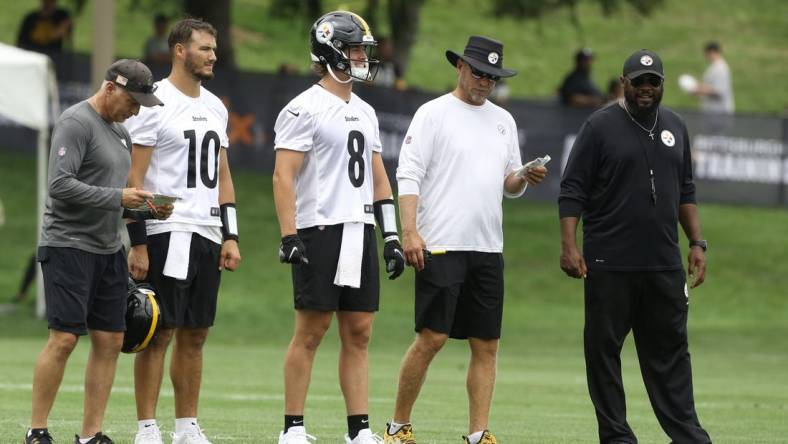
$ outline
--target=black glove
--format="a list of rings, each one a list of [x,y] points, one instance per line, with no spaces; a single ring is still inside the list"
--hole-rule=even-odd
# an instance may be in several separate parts
[[[279,250],[279,259],[281,263],[302,264],[308,264],[309,262],[306,256],[306,247],[298,236],[297,234],[284,236],[282,239]]]
[[[405,266],[404,254],[400,243],[396,238],[385,243],[383,256],[386,266],[386,270],[389,275],[390,280],[396,279],[398,277],[403,273]]]

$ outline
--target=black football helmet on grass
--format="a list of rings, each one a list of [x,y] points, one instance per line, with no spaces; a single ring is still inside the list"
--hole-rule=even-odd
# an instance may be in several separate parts
[[[313,25],[310,32],[310,48],[312,61],[324,65],[335,80],[345,84],[353,79],[369,82],[373,81],[377,71],[379,61],[372,57],[372,51],[377,45],[369,27],[364,19],[355,13],[344,11],[335,11],[326,14],[319,18]],[[362,46],[367,56],[365,60],[357,59],[351,61],[348,49],[353,46]],[[351,77],[346,81],[338,80],[334,74],[334,69],[346,74]]]

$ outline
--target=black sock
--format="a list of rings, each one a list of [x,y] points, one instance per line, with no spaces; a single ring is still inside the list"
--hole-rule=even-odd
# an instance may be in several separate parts
[[[358,434],[360,430],[364,429],[369,428],[369,423],[368,414],[361,414],[359,415],[351,415],[347,417],[348,429],[348,435],[351,440],[355,438]]]
[[[299,426],[304,426],[304,415],[285,415],[284,430],[286,434],[290,427]]]

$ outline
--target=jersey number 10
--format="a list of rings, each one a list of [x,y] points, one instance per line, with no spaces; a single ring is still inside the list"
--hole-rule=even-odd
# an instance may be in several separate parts
[[[220,141],[219,135],[215,132],[210,130],[203,135],[200,151],[200,178],[204,186],[209,189],[215,188],[217,184]],[[196,166],[197,158],[196,147],[197,143],[195,130],[185,130],[184,137],[189,140],[188,168],[187,175],[187,188],[196,188]],[[211,142],[213,142],[214,158],[214,174],[211,178],[208,169],[208,155],[211,148]]]

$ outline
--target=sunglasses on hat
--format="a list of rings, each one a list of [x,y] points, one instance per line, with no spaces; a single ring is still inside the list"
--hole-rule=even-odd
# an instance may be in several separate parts
[[[663,83],[663,79],[657,76],[653,75],[644,74],[634,78],[630,80],[631,85],[635,87],[640,87],[647,83],[651,86],[656,88],[660,87]]]
[[[492,75],[481,71],[476,69],[472,65],[468,64],[471,71],[471,75],[477,80],[481,80],[483,78],[487,79],[493,82],[500,80],[500,76]]]

